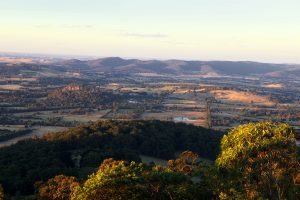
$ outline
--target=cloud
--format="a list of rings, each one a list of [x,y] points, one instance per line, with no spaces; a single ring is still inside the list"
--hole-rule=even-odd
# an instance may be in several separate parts
[[[86,29],[93,28],[93,25],[87,25],[73,24],[69,24],[53,25],[45,24],[41,24],[39,25],[35,25],[32,27],[37,28],[52,28],[50,27],[59,28],[74,29]]]
[[[86,29],[93,28],[93,26],[91,25],[73,25],[63,24],[65,25],[61,25],[58,27],[63,28],[78,29]]]
[[[39,25],[35,25],[32,27],[37,28],[49,28],[50,26],[51,25],[41,24]]]
[[[146,38],[166,38],[169,36],[165,34],[156,34],[140,33],[126,32],[124,33],[120,33],[119,35],[126,37],[131,37]]]

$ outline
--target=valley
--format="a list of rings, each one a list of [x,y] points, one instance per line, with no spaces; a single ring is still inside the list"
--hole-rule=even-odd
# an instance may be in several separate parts
[[[201,62],[187,62],[185,71],[182,62],[176,61],[149,61],[127,60],[119,58],[108,58],[95,61],[83,61],[75,60],[57,61],[51,64],[39,63],[19,63],[19,59],[14,63],[2,63],[0,78],[0,113],[1,133],[0,138],[5,136],[8,141],[0,141],[1,146],[13,143],[24,138],[43,135],[45,133],[85,124],[93,123],[97,121],[116,120],[126,121],[131,120],[153,120],[172,121],[178,123],[186,123],[222,131],[227,131],[240,124],[262,121],[285,122],[299,129],[300,121],[300,81],[292,73],[288,76],[273,77],[268,74],[273,70],[282,72],[282,66],[268,64],[242,63],[254,70],[252,74],[246,75],[241,70],[236,74],[228,75],[236,65],[233,61],[233,66],[227,66],[228,62],[217,62],[218,65],[210,67],[201,65]],[[5,130],[16,129],[22,127],[21,131],[27,130],[26,135],[4,136],[13,133]],[[133,69],[124,73],[122,68]],[[288,69],[300,69],[293,66]],[[165,66],[163,70],[158,66]],[[43,130],[36,134],[36,130]],[[251,70],[245,67],[246,72]]]

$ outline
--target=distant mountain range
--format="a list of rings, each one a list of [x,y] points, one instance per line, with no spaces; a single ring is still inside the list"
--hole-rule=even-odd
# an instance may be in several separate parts
[[[46,68],[51,71],[51,69],[74,72],[95,72],[118,73],[125,73],[132,74],[141,73],[156,74],[160,75],[164,74],[179,75],[196,75],[219,76],[229,75],[232,76],[236,75],[240,76],[259,75],[276,77],[289,76],[300,77],[300,65],[284,64],[275,64],[244,61],[195,61],[173,60],[167,60],[163,61],[159,60],[148,60],[128,59],[124,59],[117,57],[107,57],[109,58],[104,58],[92,60],[80,60],[76,59],[64,60],[57,60],[50,62],[45,62],[40,63],[35,61],[29,62],[28,58],[24,64],[27,68],[30,65],[43,65],[42,69]],[[20,59],[16,59],[15,63],[10,59],[0,59],[1,66],[8,66],[12,67],[16,64],[20,69]],[[4,62],[7,60],[11,62]]]
[[[168,74],[182,75],[187,74],[215,75],[241,75],[245,76],[250,75],[259,75],[280,76],[289,74],[292,75],[300,75],[300,65],[280,64],[276,64],[242,61],[194,61],[172,60],[160,61],[162,60],[147,60],[147,61],[135,59],[124,59],[117,57],[109,57],[100,59],[84,61],[75,59],[62,61],[57,64],[69,69],[78,70],[91,70],[105,72],[113,72],[136,73],[145,73]]]

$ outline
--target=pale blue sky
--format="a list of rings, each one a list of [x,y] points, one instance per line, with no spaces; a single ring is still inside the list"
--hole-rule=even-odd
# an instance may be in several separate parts
[[[215,60],[250,60],[270,62],[300,62],[300,0],[253,0],[249,1],[243,0],[0,0],[0,51],[13,52],[64,54],[89,55],[96,56],[114,56],[144,58]]]

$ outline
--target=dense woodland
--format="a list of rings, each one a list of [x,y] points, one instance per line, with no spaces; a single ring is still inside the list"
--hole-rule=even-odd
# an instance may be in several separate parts
[[[125,97],[115,94],[111,92],[104,92],[103,89],[92,87],[83,87],[74,85],[74,86],[71,85],[69,89],[64,88],[56,90],[48,94],[45,100],[36,101],[35,106],[42,108],[81,108],[87,108],[96,107],[96,105],[111,105],[112,102],[116,102]],[[72,87],[76,87],[76,90],[73,90]]]
[[[86,179],[88,174],[92,173],[104,159],[111,158],[120,160],[140,162],[140,154],[166,159],[170,159],[174,158],[175,154],[186,150],[190,150],[200,155],[200,158],[215,159],[219,151],[219,144],[223,134],[212,130],[185,124],[176,124],[172,122],[148,121],[131,121],[127,122],[115,121],[102,121],[94,124],[78,127],[54,134],[49,134],[40,139],[32,139],[20,142],[18,144],[0,149],[0,182],[3,186],[6,194],[11,195],[17,194],[22,195],[30,195],[35,191],[34,184],[38,181],[44,181],[57,175],[62,174],[76,177],[80,180]]]
[[[135,93],[133,94],[129,92],[119,93],[115,92],[92,85],[71,84],[66,86],[57,88],[36,89],[32,90],[26,89],[27,90],[6,91],[2,91],[0,97],[0,102],[10,102],[5,104],[1,104],[0,111],[2,113],[13,113],[24,112],[24,109],[29,112],[32,111],[49,110],[75,108],[111,108],[114,104],[118,104],[122,102],[126,104],[129,99],[133,98],[137,101],[143,102],[151,100],[159,100],[159,95],[148,94],[144,92],[145,93]],[[15,107],[23,107],[23,109],[19,109]]]
[[[114,121],[107,121],[71,129],[54,134],[49,134],[41,139],[31,139],[0,150],[0,198],[12,199],[51,200],[70,200],[151,199],[265,199],[275,200],[300,198],[300,178],[299,149],[296,145],[294,131],[286,124],[274,124],[267,122],[239,126],[222,137],[222,134],[203,128],[188,125],[154,121],[147,122],[141,121],[120,122]],[[140,163],[139,154],[142,154],[169,159],[167,166],[160,166],[153,163],[146,164]],[[175,152],[183,152],[178,156],[174,158]],[[208,158],[212,161],[205,161],[201,158]]]

